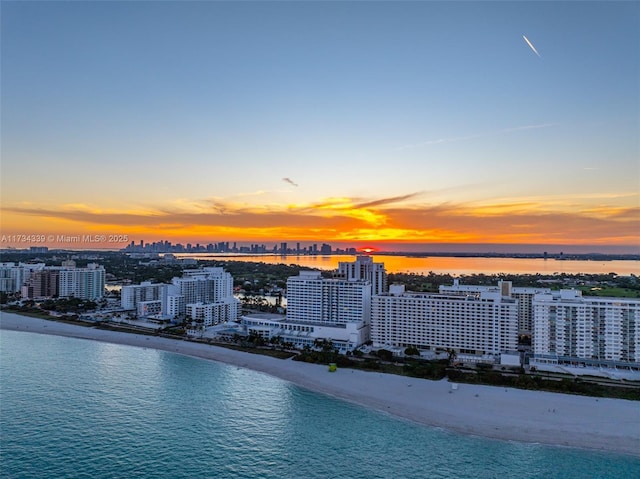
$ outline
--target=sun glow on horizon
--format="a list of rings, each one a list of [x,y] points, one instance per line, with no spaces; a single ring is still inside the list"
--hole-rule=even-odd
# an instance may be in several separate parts
[[[255,208],[247,208],[220,198],[213,202],[179,200],[157,208],[134,207],[125,211],[86,204],[2,206],[2,235],[40,234],[53,235],[115,234],[152,241],[163,240],[204,244],[221,241],[259,242],[290,241],[353,243],[369,242],[365,249],[388,243],[405,244],[413,243],[492,244],[557,244],[638,246],[640,209],[634,207],[604,204],[599,207],[572,212],[544,208],[544,202],[537,203],[535,208],[527,208],[528,203],[500,201],[496,204],[486,202],[481,206],[445,204],[433,205],[394,198],[333,198],[292,206],[275,202]],[[19,242],[5,242],[4,246],[20,247]]]

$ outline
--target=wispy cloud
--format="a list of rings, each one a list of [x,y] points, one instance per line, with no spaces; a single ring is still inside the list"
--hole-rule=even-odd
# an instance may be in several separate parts
[[[404,150],[439,144],[461,142],[508,133],[521,131],[547,128],[558,125],[555,123],[545,123],[541,124],[526,125],[501,129],[491,132],[473,134],[464,136],[450,137],[446,137],[413,144],[406,144],[395,149],[397,150]]]
[[[361,203],[354,205],[357,208],[370,208],[384,206],[401,202],[411,199],[414,199],[422,193],[417,192],[401,196],[392,197],[379,199]]]
[[[498,132],[499,133],[506,133],[510,132],[528,130],[546,128],[556,126],[558,125],[555,123],[544,123],[542,124],[527,125],[515,127],[503,129]]]
[[[477,134],[465,136],[455,137],[448,137],[435,139],[413,144],[408,144],[398,147],[397,150],[403,150],[439,144],[456,142],[465,141],[481,137],[487,135]]]

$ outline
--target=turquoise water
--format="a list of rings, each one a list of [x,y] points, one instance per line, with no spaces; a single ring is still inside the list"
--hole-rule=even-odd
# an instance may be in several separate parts
[[[0,338],[0,402],[1,478],[114,478],[121,477],[186,478],[540,478],[617,478],[640,477],[640,459],[564,448],[506,442],[462,436],[397,420],[388,416],[301,389],[281,380],[248,370],[159,351],[67,338],[2,330]]]

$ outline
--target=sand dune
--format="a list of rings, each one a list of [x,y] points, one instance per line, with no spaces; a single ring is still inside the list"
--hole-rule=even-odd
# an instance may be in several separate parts
[[[595,398],[497,387],[461,384],[454,390],[451,383],[444,381],[432,381],[358,370],[342,369],[330,374],[326,366],[284,360],[191,342],[90,328],[6,313],[0,313],[0,329],[59,335],[143,347],[148,347],[218,361],[262,372],[286,380],[303,387],[426,425],[441,427],[457,432],[500,439],[568,446],[623,453],[640,456],[640,403],[626,400]]]

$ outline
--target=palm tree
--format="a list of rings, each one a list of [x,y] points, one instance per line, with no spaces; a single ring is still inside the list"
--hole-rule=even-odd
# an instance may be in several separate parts
[[[452,367],[453,366],[457,357],[457,354],[454,349],[450,348],[451,349],[447,349],[449,363]]]

